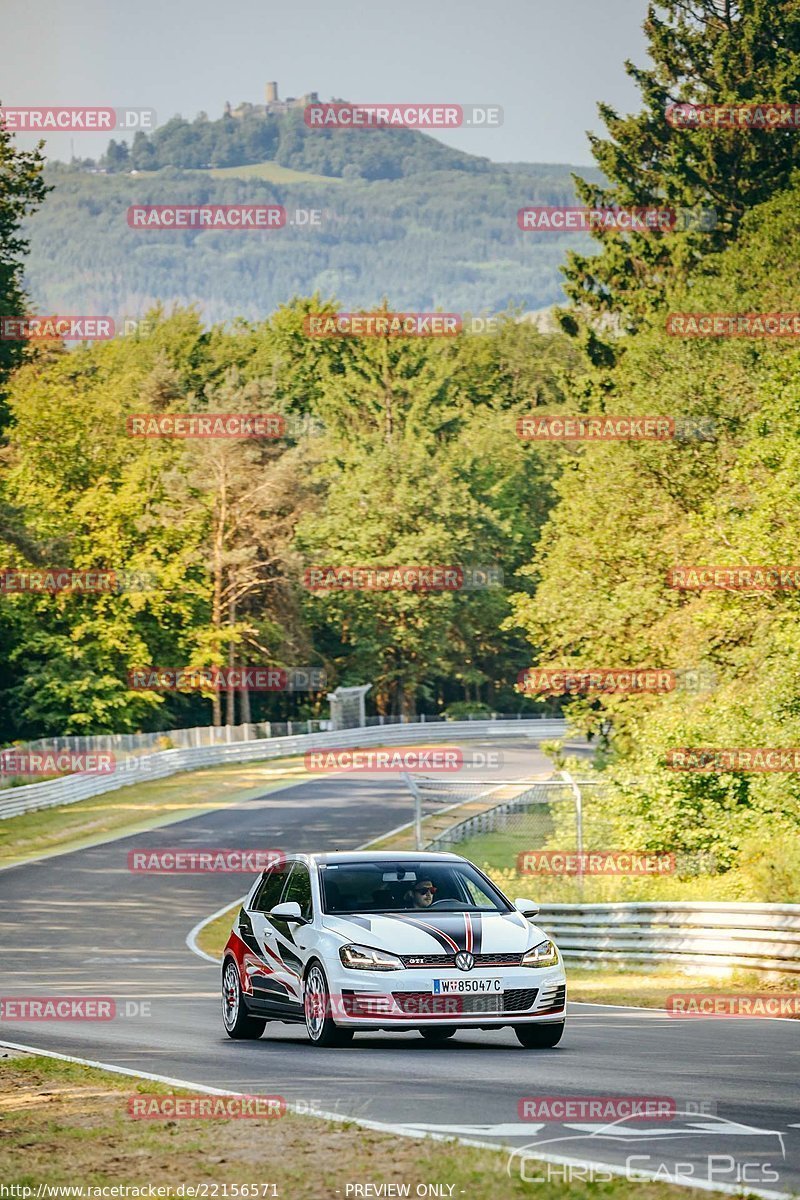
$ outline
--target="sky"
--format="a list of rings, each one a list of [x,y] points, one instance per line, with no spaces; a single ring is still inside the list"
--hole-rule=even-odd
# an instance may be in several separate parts
[[[72,106],[124,106],[155,109],[159,125],[177,113],[190,118],[204,110],[211,118],[221,114],[225,101],[263,103],[265,82],[278,81],[281,98],[317,91],[323,101],[335,96],[366,103],[388,101],[500,105],[505,113],[500,127],[436,132],[441,141],[496,161],[592,163],[585,131],[601,131],[595,104],[602,99],[624,113],[640,109],[637,91],[624,72],[624,60],[647,63],[641,27],[647,0],[447,0],[303,0],[133,0],[0,0],[0,104],[17,107]],[[69,160],[73,136],[75,155],[97,157],[104,150],[109,136],[85,132],[48,137],[47,153],[54,158]],[[18,145],[30,148],[36,137],[18,134]]]

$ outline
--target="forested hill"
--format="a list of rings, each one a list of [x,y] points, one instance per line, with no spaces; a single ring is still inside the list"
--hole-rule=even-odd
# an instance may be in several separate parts
[[[101,165],[108,170],[156,170],[170,166],[186,169],[222,168],[271,161],[291,169],[327,176],[370,180],[395,179],[436,170],[457,170],[472,173],[492,172],[492,162],[451,148],[428,135],[404,128],[357,130],[310,129],[304,122],[302,109],[279,115],[247,113],[238,118],[226,115],[214,121],[202,114],[190,122],[177,115],[150,135],[137,132],[129,154],[126,144],[112,140]]]
[[[525,204],[565,204],[575,199],[569,165],[485,164],[479,169],[420,169],[392,179],[329,178],[293,172],[269,160],[259,164],[200,171],[169,167],[146,173],[94,174],[54,164],[46,173],[54,189],[27,227],[31,241],[25,283],[36,310],[137,316],[156,303],[197,304],[206,320],[261,319],[297,294],[323,293],[348,308],[370,307],[387,295],[396,309],[497,312],[511,305],[527,310],[545,307],[563,299],[559,269],[568,248],[589,249],[586,235],[520,232],[516,212]],[[273,232],[202,232],[129,228],[126,218],[129,205],[158,204],[284,204],[291,219],[297,208],[317,216]],[[412,131],[398,130],[339,136],[343,148]],[[413,133],[415,148],[439,144]],[[581,173],[598,179],[598,172],[587,169]]]

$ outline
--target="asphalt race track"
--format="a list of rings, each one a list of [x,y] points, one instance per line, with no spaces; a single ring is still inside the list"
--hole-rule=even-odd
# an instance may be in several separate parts
[[[416,1130],[432,1130],[562,1158],[620,1165],[636,1155],[634,1166],[661,1173],[679,1168],[681,1176],[775,1194],[800,1191],[800,1023],[784,1020],[672,1018],[661,1012],[571,1004],[566,1035],[555,1051],[523,1051],[510,1030],[461,1032],[443,1048],[425,1044],[416,1033],[359,1034],[349,1048],[313,1050],[300,1027],[271,1024],[260,1042],[232,1042],[221,1025],[217,966],[192,954],[184,939],[197,921],[244,894],[250,876],[133,874],[126,869],[129,849],[154,847],[273,847],[291,851],[353,848],[411,818],[410,798],[401,781],[385,775],[333,775],[132,837],[0,871],[0,954],[3,996],[90,995],[114,997],[123,1014],[111,1021],[6,1021],[0,1028],[1,1039],[233,1091],[284,1095],[289,1102]],[[519,1120],[517,1103],[524,1097],[630,1096],[673,1097],[683,1115],[660,1125],[579,1121],[546,1124]],[[547,770],[547,761],[525,738],[501,743],[504,779]],[[563,1167],[513,1159],[510,1168],[531,1178],[557,1177]]]

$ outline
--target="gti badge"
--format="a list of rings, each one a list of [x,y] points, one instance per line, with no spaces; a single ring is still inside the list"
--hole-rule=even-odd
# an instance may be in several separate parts
[[[468,971],[472,969],[474,965],[474,956],[470,953],[466,951],[461,951],[455,955],[455,965],[462,971]]]

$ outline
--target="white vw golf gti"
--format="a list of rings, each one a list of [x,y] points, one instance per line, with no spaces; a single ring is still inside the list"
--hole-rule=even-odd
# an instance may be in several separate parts
[[[566,978],[557,946],[531,920],[539,912],[534,902],[518,898],[513,904],[475,865],[454,854],[341,852],[291,856],[257,878],[236,918],[222,958],[222,996],[224,1028],[231,1038],[259,1038],[268,1021],[304,1022],[311,1041],[320,1047],[348,1043],[356,1030],[417,1030],[429,1041],[443,1041],[460,1029],[512,1026],[522,1047],[553,1048],[563,1035],[566,1003]]]

